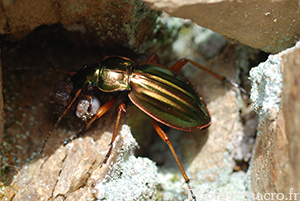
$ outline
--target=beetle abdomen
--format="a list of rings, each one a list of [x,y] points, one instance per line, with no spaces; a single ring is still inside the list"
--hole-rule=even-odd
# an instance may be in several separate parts
[[[191,84],[181,76],[166,68],[158,65],[145,63],[136,67],[133,71],[130,84],[131,90],[128,95],[130,99],[137,107],[156,120],[164,124],[179,130],[190,131],[200,130],[209,126],[210,124],[210,115],[206,105],[199,94],[195,90]]]

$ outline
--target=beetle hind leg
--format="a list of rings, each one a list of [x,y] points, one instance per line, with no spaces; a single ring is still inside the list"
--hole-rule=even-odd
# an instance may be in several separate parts
[[[188,62],[200,69],[210,74],[216,78],[224,82],[226,82],[236,88],[237,88],[243,93],[249,96],[246,90],[237,84],[231,81],[225,77],[217,73],[216,73],[209,69],[192,60],[187,59],[183,58],[184,59],[181,59],[174,64],[171,69],[175,72],[178,73],[184,65]]]
[[[158,134],[164,141],[169,147],[172,153],[173,157],[174,157],[179,168],[183,176],[191,194],[194,201],[196,201],[196,198],[189,184],[189,180],[190,181],[183,168],[181,162],[180,162],[178,157],[169,139],[169,138],[165,132],[158,126],[157,122],[153,119],[152,118],[152,123],[155,129]]]

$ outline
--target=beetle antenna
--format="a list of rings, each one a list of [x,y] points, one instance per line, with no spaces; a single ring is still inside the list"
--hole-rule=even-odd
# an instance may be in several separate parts
[[[82,91],[82,89],[79,89],[76,93],[74,97],[63,113],[61,114],[55,124],[51,130],[48,134],[43,142],[43,144],[40,151],[40,155],[42,155],[43,151],[44,148],[47,142],[52,134],[55,129],[56,131],[56,129],[61,121],[61,120],[66,114],[69,110],[73,104],[80,95]]]
[[[70,75],[71,76],[75,74],[75,72],[71,72],[56,68],[51,67],[35,66],[23,66],[19,67],[2,67],[2,69],[7,70],[45,70],[59,72]]]

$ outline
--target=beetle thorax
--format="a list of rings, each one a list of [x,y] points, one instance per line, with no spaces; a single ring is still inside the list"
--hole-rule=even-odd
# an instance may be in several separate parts
[[[124,58],[118,57],[108,57],[101,62],[101,68],[98,80],[97,86],[101,91],[108,92],[119,91],[130,90],[130,84],[129,86],[131,70],[133,63],[133,62]]]

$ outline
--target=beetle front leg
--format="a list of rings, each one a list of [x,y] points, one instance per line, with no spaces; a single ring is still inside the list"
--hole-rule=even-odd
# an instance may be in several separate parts
[[[66,114],[70,109],[76,100],[80,95],[82,93],[82,89],[79,89],[76,93],[74,97],[65,110],[59,117],[55,124],[51,130],[48,134],[43,142],[43,144],[40,151],[40,155],[42,155],[44,147],[45,147],[46,143],[49,139],[52,133],[58,126],[61,120]]]
[[[118,113],[116,122],[114,131],[111,142],[109,145],[110,146],[109,150],[106,155],[104,160],[103,161],[102,165],[106,163],[111,153],[113,146],[113,142],[115,141],[117,134],[120,121],[122,113],[127,111],[126,108],[126,104],[122,102],[119,106],[118,109]]]
[[[152,123],[155,129],[158,134],[164,141],[169,147],[171,151],[182,174],[188,187],[193,199],[194,200],[196,201],[196,198],[189,184],[189,180],[190,181],[183,168],[181,162],[180,162],[178,157],[169,139],[169,138],[165,132],[158,126],[157,122],[153,119],[152,118]]]
[[[114,104],[116,100],[114,97],[113,99],[112,99],[106,103],[101,107],[100,107],[96,113],[93,117],[93,118],[89,120],[85,126],[79,132],[73,136],[65,140],[63,143],[65,145],[70,142],[79,137],[82,135],[83,135],[84,131],[88,129],[94,121],[104,115]]]

